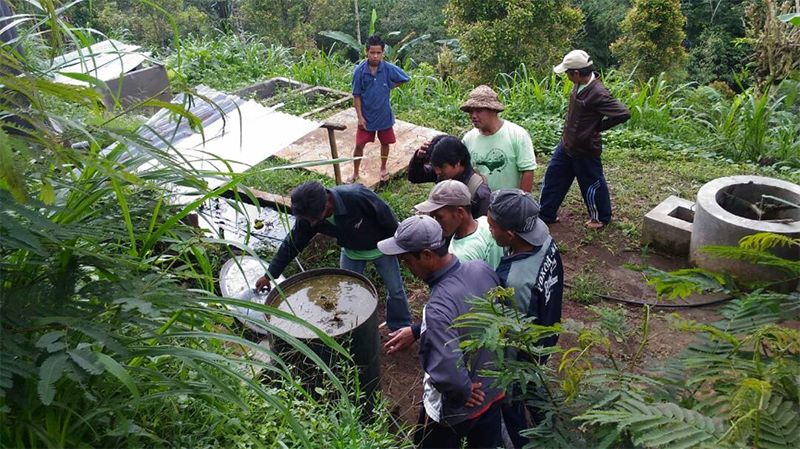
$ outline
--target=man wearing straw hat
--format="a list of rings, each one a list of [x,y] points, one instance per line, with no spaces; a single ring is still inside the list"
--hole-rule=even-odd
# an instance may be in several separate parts
[[[488,86],[482,85],[474,89],[469,95],[467,100],[460,108],[468,113],[473,124],[474,128],[466,134],[462,140],[471,154],[473,166],[488,178],[488,187],[493,190],[518,188],[530,192],[533,186],[533,169],[537,166],[530,135],[525,129],[509,121],[499,118],[498,113],[504,110],[504,105],[499,101],[497,93]]]
[[[561,64],[553,68],[556,74],[565,73],[567,78],[574,83],[570,99],[561,139],[549,163],[542,186],[540,218],[548,224],[558,221],[557,212],[574,179],[577,179],[589,216],[586,226],[592,229],[602,228],[611,220],[612,214],[610,196],[604,175],[601,158],[602,146],[601,132],[609,129],[628,120],[631,116],[629,110],[620,102],[613,98],[594,71],[592,60],[586,52],[581,50],[573,50],[565,56]]]

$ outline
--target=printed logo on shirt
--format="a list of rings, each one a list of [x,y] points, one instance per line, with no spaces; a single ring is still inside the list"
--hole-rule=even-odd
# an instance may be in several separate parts
[[[478,166],[484,166],[489,170],[490,174],[503,169],[508,163],[508,159],[504,152],[498,148],[494,148],[483,157],[478,156],[473,159],[473,165]]]
[[[545,300],[545,307],[550,299],[552,292],[552,287],[558,283],[558,277],[555,272],[557,264],[555,254],[554,245],[551,245],[543,263],[537,279],[537,288],[544,294]]]
[[[363,217],[359,222],[354,225],[355,230],[356,229],[359,229],[363,221]]]

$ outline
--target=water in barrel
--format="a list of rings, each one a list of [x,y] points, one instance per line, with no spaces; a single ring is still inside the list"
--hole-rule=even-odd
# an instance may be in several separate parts
[[[333,337],[348,333],[366,321],[373,313],[377,304],[375,296],[368,285],[355,277],[340,275],[329,275],[309,278],[285,288],[283,295],[285,299],[278,294],[273,305],[282,311],[295,315]],[[307,327],[293,321],[271,316],[269,322],[295,337],[303,339],[315,338],[315,334]]]

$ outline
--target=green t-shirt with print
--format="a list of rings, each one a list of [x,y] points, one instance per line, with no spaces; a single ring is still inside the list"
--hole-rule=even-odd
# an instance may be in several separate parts
[[[537,165],[530,135],[525,129],[509,121],[505,120],[499,130],[490,136],[483,136],[476,127],[468,132],[462,140],[470,153],[473,167],[487,177],[489,189],[493,191],[501,189],[518,189],[520,184],[521,172],[535,169]]]
[[[343,248],[345,255],[352,260],[361,260],[370,261],[375,260],[383,256],[383,255],[378,248],[370,250],[358,250]],[[330,215],[332,216],[326,218],[331,224],[335,225],[335,220],[334,215]]]
[[[504,253],[504,249],[498,245],[491,234],[486,215],[477,219],[478,225],[476,231],[469,235],[459,239],[455,237],[451,240],[450,247],[450,252],[454,254],[461,260],[482,260],[488,263],[493,269],[497,268]]]

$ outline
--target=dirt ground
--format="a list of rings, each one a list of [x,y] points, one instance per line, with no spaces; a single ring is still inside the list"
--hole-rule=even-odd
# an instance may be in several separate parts
[[[612,228],[594,233],[608,233],[601,236],[589,234],[583,227],[583,217],[563,209],[560,222],[550,226],[551,232],[562,250],[562,259],[564,264],[566,283],[575,285],[580,277],[589,271],[593,277],[601,280],[606,295],[646,302],[656,302],[655,288],[647,284],[641,273],[624,268],[622,264],[643,264],[643,251],[636,245],[628,245],[618,230]],[[418,346],[414,346],[408,350],[391,356],[382,351],[383,397],[389,401],[391,412],[398,423],[412,425],[416,423],[419,412],[422,390],[422,374],[417,354]],[[655,308],[651,314],[649,343],[643,353],[641,366],[649,367],[677,353],[689,344],[692,335],[672,330],[664,317],[675,312],[686,318],[708,323],[722,318],[717,311],[719,305],[710,307],[671,309]],[[585,305],[568,300],[569,289],[566,289],[562,310],[562,321],[573,320],[589,324],[596,315]],[[674,270],[690,266],[685,259],[650,251],[645,255],[648,265],[665,270]],[[592,304],[624,307],[631,328],[640,330],[644,315],[643,307],[598,299]],[[418,320],[427,295],[427,290],[408,291],[413,316]],[[559,345],[570,346],[576,343],[573,336],[565,335],[559,340]],[[688,297],[685,302],[690,303],[707,302],[713,297]],[[636,348],[624,348],[615,343],[615,349],[624,357]],[[389,330],[384,327],[381,332],[382,343],[387,343]],[[638,344],[638,334],[630,339]],[[557,361],[555,356],[550,362]]]

